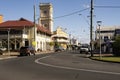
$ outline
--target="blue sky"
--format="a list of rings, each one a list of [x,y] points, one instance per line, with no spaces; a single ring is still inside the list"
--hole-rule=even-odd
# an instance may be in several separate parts
[[[39,3],[49,2],[52,3],[53,7],[53,16],[54,18],[57,17],[67,15],[74,12],[79,11],[81,11],[81,12],[68,16],[54,19],[54,31],[57,27],[57,26],[61,26],[63,28],[67,28],[66,32],[73,35],[75,37],[79,38],[81,42],[89,42],[89,32],[90,34],[89,26],[88,21],[89,23],[89,17],[86,17],[90,15],[90,9],[83,11],[80,10],[82,10],[88,8],[90,5],[90,0],[0,0],[0,15],[1,13],[4,17],[4,21],[11,20],[16,20],[22,17],[23,17],[29,20],[33,21],[33,5],[36,4],[36,17],[38,18],[40,13],[39,8]],[[107,26],[115,26],[113,25],[119,26],[120,24],[120,7],[118,8],[105,8],[95,7],[94,10],[94,16],[95,14],[94,21],[94,30],[96,26],[96,21],[102,21],[102,25]],[[94,5],[97,6],[120,6],[120,0],[94,0]],[[82,15],[79,15],[80,14]]]

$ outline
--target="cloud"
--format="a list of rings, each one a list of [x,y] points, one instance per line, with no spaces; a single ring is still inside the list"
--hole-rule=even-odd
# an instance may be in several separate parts
[[[86,4],[84,4],[83,7],[86,8],[90,8],[90,5]]]

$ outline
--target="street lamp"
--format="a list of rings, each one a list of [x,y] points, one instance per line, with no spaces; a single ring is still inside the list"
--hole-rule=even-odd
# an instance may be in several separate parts
[[[71,32],[69,35],[69,48],[71,51]]]
[[[99,37],[100,49],[99,54],[100,60],[102,56],[101,55],[101,39],[100,32],[100,28],[102,21],[97,21],[97,25],[99,26]]]

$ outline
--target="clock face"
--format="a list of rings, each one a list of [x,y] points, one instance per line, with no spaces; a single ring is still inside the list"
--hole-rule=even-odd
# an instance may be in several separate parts
[[[45,10],[42,12],[45,14],[47,14],[47,11]]]
[[[43,15],[44,17],[48,17],[48,11],[47,10],[43,10]]]

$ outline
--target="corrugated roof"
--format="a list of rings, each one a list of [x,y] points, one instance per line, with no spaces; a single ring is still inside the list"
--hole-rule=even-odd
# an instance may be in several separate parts
[[[0,24],[0,28],[19,28],[30,27],[34,27],[34,23],[33,22],[23,18],[18,19],[20,20],[11,20],[1,23]],[[36,23],[37,27],[37,31],[40,31],[48,34],[51,35],[51,32],[42,26],[40,26],[37,24]]]
[[[108,31],[118,29],[120,29],[120,26],[100,26],[100,30],[103,31]],[[99,30],[99,26],[97,26],[96,30]]]
[[[34,23],[30,21],[23,18],[18,19],[20,20],[11,20],[4,22],[0,24],[0,29],[1,27],[4,28],[21,28],[27,26],[25,27],[29,26],[27,27],[33,27],[34,25]]]

